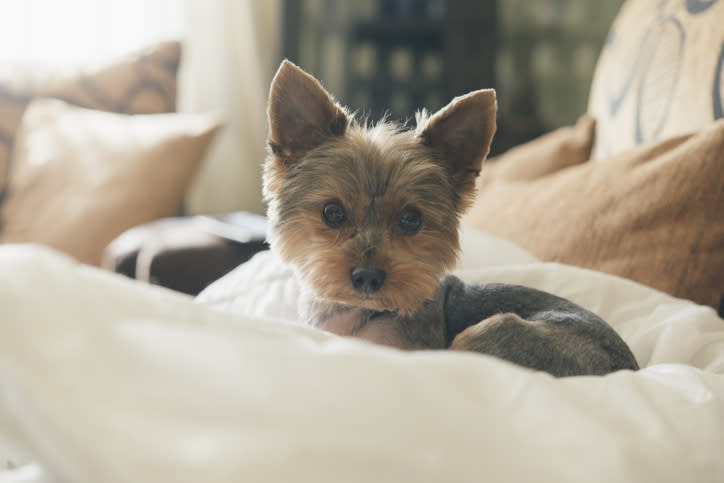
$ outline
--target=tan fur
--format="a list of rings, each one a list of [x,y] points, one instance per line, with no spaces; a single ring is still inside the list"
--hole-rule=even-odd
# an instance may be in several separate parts
[[[311,76],[285,60],[273,82],[269,100],[270,149],[264,170],[264,191],[271,226],[270,243],[283,260],[295,266],[305,286],[318,298],[341,304],[381,311],[387,310],[410,315],[435,292],[441,275],[453,265],[459,249],[458,230],[460,215],[473,196],[475,178],[487,153],[495,126],[495,94],[491,91],[479,91],[457,99],[432,117],[418,116],[418,130],[404,130],[393,124],[362,125],[346,114]],[[350,271],[357,266],[377,267],[386,273],[384,284],[378,292],[367,294],[356,291],[350,280]],[[342,227],[329,227],[322,218],[323,205],[331,200],[340,202],[348,218]],[[422,227],[415,235],[405,234],[398,224],[400,215],[405,208],[414,208],[422,214]]]

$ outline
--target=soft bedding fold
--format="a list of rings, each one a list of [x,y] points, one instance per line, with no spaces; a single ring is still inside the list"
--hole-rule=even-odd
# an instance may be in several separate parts
[[[644,368],[640,371],[558,380],[481,355],[446,352],[405,353],[332,336],[303,326],[224,312],[163,289],[150,287],[77,264],[65,257],[38,247],[0,246],[0,433],[40,463],[50,481],[97,482],[184,481],[396,481],[577,481],[626,482],[722,481],[724,473],[724,324],[711,309],[676,299],[625,280],[560,265],[530,263],[460,271],[466,279],[523,283],[557,293],[599,312],[624,336]]]

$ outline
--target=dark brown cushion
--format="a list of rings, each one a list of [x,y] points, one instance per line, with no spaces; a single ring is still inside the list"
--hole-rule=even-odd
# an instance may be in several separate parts
[[[143,281],[162,286],[191,295],[198,294],[211,283],[249,259],[258,252],[269,248],[264,240],[252,240],[245,242],[238,242],[215,234],[201,228],[193,216],[185,218],[167,218],[144,224],[130,229],[117,238],[105,248],[102,265],[103,268]]]

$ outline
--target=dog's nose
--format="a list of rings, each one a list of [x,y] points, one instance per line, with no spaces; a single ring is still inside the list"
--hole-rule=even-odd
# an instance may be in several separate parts
[[[354,267],[351,272],[351,278],[354,288],[358,291],[367,294],[377,292],[382,286],[386,276],[385,272],[377,268]]]

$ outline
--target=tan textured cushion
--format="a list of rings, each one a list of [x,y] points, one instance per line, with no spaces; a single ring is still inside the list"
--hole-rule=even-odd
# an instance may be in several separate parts
[[[5,185],[13,141],[25,108],[34,97],[55,97],[83,107],[122,113],[158,113],[175,111],[177,91],[177,75],[181,54],[181,45],[177,42],[163,42],[145,51],[76,75],[61,74],[38,66],[17,66],[0,71],[0,194]]]
[[[208,116],[187,114],[124,115],[80,108],[52,99],[36,99],[27,109],[18,133],[13,159],[7,200],[0,209],[3,225],[0,240],[5,243],[32,242],[44,244],[68,253],[85,263],[96,265],[100,263],[102,251],[109,242],[128,228],[152,220],[177,213],[185,193],[202,158],[218,127],[218,123]]]
[[[724,117],[724,2],[708,0],[671,1],[651,0],[626,0],[611,28],[608,38],[599,58],[590,90],[588,111],[598,120],[593,159],[602,159],[640,145],[695,131],[709,125],[715,119]]]
[[[724,292],[724,151],[724,119],[695,135],[685,135],[629,151],[604,162],[591,162],[569,168],[537,180],[517,182],[496,182],[483,188],[469,214],[464,217],[464,223],[514,242],[544,260],[572,264],[626,277],[674,295],[717,307]]]
[[[549,174],[564,168],[585,162],[590,158],[594,138],[595,124],[595,119],[585,114],[577,121],[576,125],[563,127],[507,151],[503,154],[486,161],[481,176],[481,184],[487,184],[496,180],[532,180]]]

